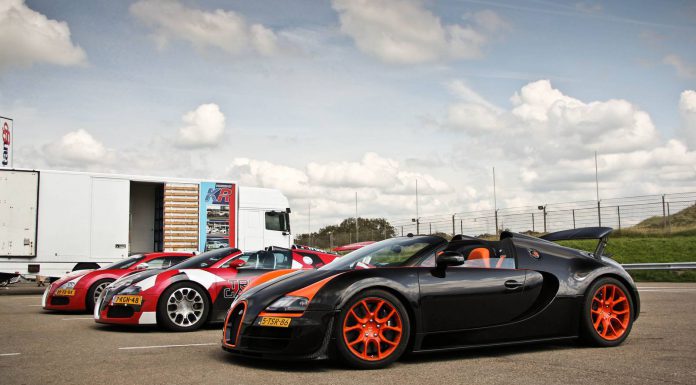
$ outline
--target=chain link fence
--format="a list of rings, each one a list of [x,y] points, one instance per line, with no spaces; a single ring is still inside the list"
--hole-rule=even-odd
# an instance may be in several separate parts
[[[295,237],[295,244],[305,245],[322,249],[329,250],[342,245],[346,245],[359,242],[372,241],[378,241],[399,235],[392,226],[392,230],[382,231],[364,229],[357,232],[353,231],[334,232],[327,234],[300,234]]]
[[[558,203],[541,203],[536,206],[532,206],[465,212],[405,219],[388,219],[394,235],[421,234],[437,234],[451,236],[455,234],[462,234],[479,237],[494,236],[504,230],[525,233],[542,233],[582,227],[601,226],[611,227],[617,230],[626,230],[649,233],[670,233],[693,225],[696,220],[696,209],[691,215],[689,220],[676,214],[692,206],[696,206],[696,192],[614,198],[597,201],[585,201]],[[328,248],[360,241],[377,241],[388,238],[390,231],[386,230],[380,232],[365,230],[357,233],[353,231],[322,235],[313,235],[301,234],[296,237],[296,242],[317,247]]]

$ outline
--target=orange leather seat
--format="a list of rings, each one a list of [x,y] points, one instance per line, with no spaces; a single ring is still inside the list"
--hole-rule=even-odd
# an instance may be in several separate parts
[[[490,268],[490,251],[486,248],[480,247],[482,248],[476,248],[471,251],[467,260],[468,261],[480,260],[485,268]]]

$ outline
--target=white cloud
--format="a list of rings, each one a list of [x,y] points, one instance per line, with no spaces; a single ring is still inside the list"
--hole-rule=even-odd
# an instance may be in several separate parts
[[[376,188],[388,193],[405,193],[410,194],[415,193],[415,180],[420,178],[420,192],[434,194],[450,192],[451,188],[444,182],[427,175],[404,171],[396,160],[382,157],[375,153],[370,152],[365,154],[360,162],[349,162],[309,163],[306,168],[312,185],[331,187],[354,188]]]
[[[225,127],[225,116],[220,110],[217,104],[212,103],[208,104],[203,104],[199,106],[194,110],[188,112],[182,116],[182,121],[187,125],[180,128],[177,144],[183,147],[194,148],[211,147],[215,147],[219,145],[224,133]]]
[[[585,2],[579,2],[575,4],[575,9],[576,9],[581,12],[591,14],[598,13],[602,12],[603,8],[601,4],[597,3]]]
[[[612,99],[605,101],[584,102],[563,94],[560,90],[553,88],[549,80],[540,80],[526,85],[512,96],[512,108],[508,110],[495,106],[481,97],[461,83],[456,83],[451,87],[461,100],[449,107],[446,123],[447,128],[466,132],[473,136],[504,134],[502,141],[509,140],[512,148],[508,149],[518,154],[526,149],[513,138],[526,138],[525,144],[539,155],[544,154],[546,158],[576,156],[595,151],[606,153],[633,151],[658,144],[659,136],[648,114],[625,100]]]
[[[107,164],[113,161],[114,157],[113,150],[107,148],[89,133],[82,129],[67,133],[59,139],[43,146],[43,156],[45,160],[49,165],[65,166],[80,166],[87,167]]]
[[[265,161],[246,158],[237,158],[232,161],[227,170],[228,175],[237,180],[243,185],[263,187],[270,187],[280,189],[283,193],[292,198],[305,197],[308,195],[309,179],[305,171],[294,168]]]
[[[506,27],[507,23],[492,11],[484,11],[474,14],[473,25],[443,24],[439,18],[424,7],[421,0],[333,0],[333,7],[339,14],[342,32],[352,38],[359,49],[388,63],[407,64],[433,62],[457,59],[475,59],[483,56],[482,48],[488,43],[490,34]]]
[[[477,25],[486,30],[492,32],[496,32],[504,30],[508,30],[512,27],[508,22],[495,12],[491,10],[483,10],[475,12],[471,15],[471,18]]]
[[[322,164],[310,163],[303,168],[296,168],[264,161],[245,158],[238,158],[233,160],[227,170],[228,176],[237,180],[243,185],[276,188],[288,196],[299,220],[306,222],[306,208],[311,203],[313,223],[319,224],[333,223],[337,220],[354,215],[355,206],[355,193],[358,193],[360,216],[382,216],[401,217],[415,215],[415,184],[418,179],[418,191],[421,197],[421,213],[432,213],[447,212],[453,208],[452,202],[460,198],[468,198],[476,192],[471,189],[457,195],[449,184],[428,174],[405,170],[397,161],[372,153],[366,153],[360,161],[331,162]]]
[[[0,3],[0,54],[0,69],[15,67],[28,67],[35,63],[46,63],[64,66],[85,65],[87,61],[85,51],[71,41],[71,33],[67,23],[49,19],[44,15],[31,9],[21,0],[5,0]]]
[[[452,105],[448,108],[448,113],[446,121],[446,126],[455,130],[462,130],[481,133],[494,131],[500,129],[504,123],[503,113],[504,111],[486,100],[462,81],[455,81],[450,84],[450,89],[458,98],[459,102]]]
[[[189,8],[177,1],[155,0],[141,0],[131,5],[130,12],[142,22],[153,29],[153,37],[160,48],[164,48],[173,40],[185,40],[199,50],[204,50],[209,47],[219,49],[229,54],[239,54],[247,52],[254,52],[267,56],[275,54],[278,50],[278,39],[274,31],[260,24],[250,23],[241,15],[235,12],[218,9],[210,12],[193,8]]]
[[[696,65],[692,65],[686,62],[679,56],[674,54],[671,54],[664,57],[663,62],[665,64],[672,66],[680,77],[691,79],[696,79]]]
[[[647,112],[625,100],[614,99],[586,102],[565,94],[551,85],[546,79],[527,84],[512,96],[510,108],[496,107],[461,82],[453,82],[449,87],[458,100],[450,106],[443,123],[446,128],[462,134],[460,147],[463,153],[454,152],[455,163],[467,164],[468,169],[489,168],[495,164],[503,188],[498,191],[504,206],[543,199],[538,194],[554,195],[554,201],[570,201],[578,199],[592,199],[594,184],[594,151],[598,152],[600,183],[606,195],[617,196],[680,190],[696,181],[696,153],[681,140],[663,140]],[[680,106],[685,131],[684,137],[691,138],[692,147],[696,125],[696,91],[685,91],[682,95]],[[484,190],[476,180],[473,185],[480,191]]]
[[[696,150],[696,91],[692,90],[686,90],[681,93],[679,105],[679,109],[682,121],[681,134],[685,141],[692,150]]]

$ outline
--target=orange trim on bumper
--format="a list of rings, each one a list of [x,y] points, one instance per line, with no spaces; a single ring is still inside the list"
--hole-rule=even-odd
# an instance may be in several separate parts
[[[234,344],[228,344],[225,338],[226,332],[228,327],[229,319],[233,311],[229,311],[225,320],[223,329],[223,333],[222,344],[229,347],[236,347],[238,341],[239,335],[244,318],[246,314],[247,309],[247,305],[246,301],[241,301],[239,304],[243,305],[243,312],[236,331],[234,337]]]

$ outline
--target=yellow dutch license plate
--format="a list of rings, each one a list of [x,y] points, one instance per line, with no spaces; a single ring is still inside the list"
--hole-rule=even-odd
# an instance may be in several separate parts
[[[59,296],[74,296],[75,294],[75,290],[73,289],[57,289],[54,295]]]
[[[113,303],[116,304],[137,305],[141,305],[142,303],[142,298],[141,296],[129,295],[118,295],[114,297]]]
[[[279,317],[262,317],[259,323],[260,326],[278,327],[282,327],[285,328],[289,327],[291,320],[291,318]]]

